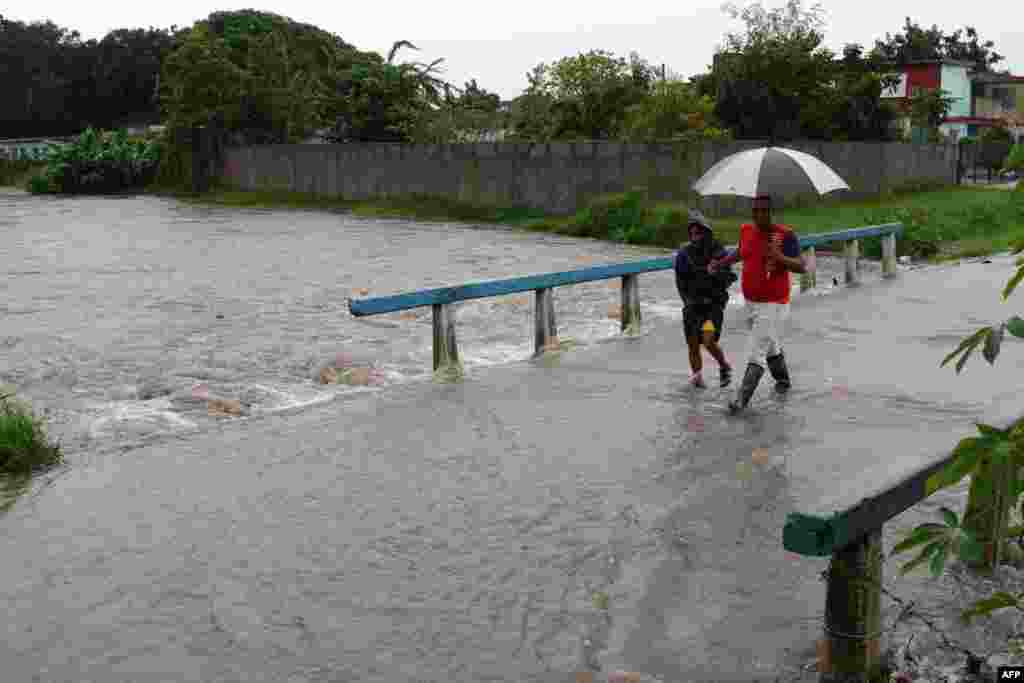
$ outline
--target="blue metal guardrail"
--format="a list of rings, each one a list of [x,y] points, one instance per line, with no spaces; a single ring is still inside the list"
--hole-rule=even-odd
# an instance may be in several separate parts
[[[674,260],[669,257],[554,273],[543,274],[424,290],[396,295],[349,301],[350,312],[358,317],[394,312],[425,306],[450,304],[466,300],[499,296],[644,273],[672,269]],[[903,228],[900,222],[804,236],[800,238],[801,249],[813,248],[818,245],[836,242],[849,242],[870,237],[902,234]]]

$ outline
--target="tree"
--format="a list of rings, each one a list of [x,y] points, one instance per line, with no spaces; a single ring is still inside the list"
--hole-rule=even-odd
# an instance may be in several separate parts
[[[970,62],[976,71],[991,71],[993,66],[1005,58],[994,51],[994,45],[992,41],[981,42],[976,31],[972,26],[947,34],[934,25],[929,29],[924,29],[918,24],[907,17],[902,32],[894,35],[887,33],[884,40],[876,40],[874,54],[888,62],[901,65],[915,61],[929,61],[947,59]]]
[[[616,137],[621,129],[628,109],[639,102],[648,92],[655,78],[655,70],[635,53],[631,53],[629,61],[599,49],[566,58],[549,65],[542,63],[527,75],[530,84],[525,94],[529,106],[519,108],[516,118],[518,135],[539,139],[610,139]]]
[[[621,133],[623,139],[635,141],[701,139],[721,139],[727,136],[726,132],[717,126],[714,116],[714,101],[711,97],[698,95],[695,85],[678,80],[656,81],[648,95],[627,111]]]
[[[340,118],[357,116],[356,107],[361,103],[345,97],[354,91],[352,73],[361,69],[374,85],[383,80],[399,81],[400,67],[384,65],[380,55],[360,52],[332,33],[270,13],[246,10],[214,13],[178,34],[175,48],[165,61],[160,83],[162,107],[169,126],[204,124],[218,116],[235,139],[243,143],[296,142],[325,127],[335,126]],[[387,113],[374,111],[379,119]]]
[[[745,33],[728,33],[717,59],[716,77],[719,85],[715,113],[739,138],[768,138],[789,139],[799,136],[807,127],[818,136],[827,137],[830,131],[821,129],[837,106],[831,84],[834,79],[833,53],[822,46],[823,37],[819,30],[824,21],[819,4],[804,10],[801,0],[789,0],[785,6],[767,11],[758,1],[741,9],[731,4],[724,5],[723,10],[745,23]],[[809,112],[826,113],[820,116],[808,116]]]
[[[48,22],[25,24],[0,17],[0,71],[5,74],[5,106],[0,109],[0,125],[8,135],[66,135],[80,132],[90,125],[104,128],[132,122],[156,122],[160,107],[155,99],[156,81],[162,61],[173,45],[173,31],[154,29],[119,29],[112,31],[101,40],[82,41],[77,31],[70,31]]]
[[[724,50],[741,52],[749,46],[766,40],[801,41],[815,35],[820,37],[825,24],[824,10],[820,3],[804,9],[802,0],[787,0],[786,5],[767,11],[760,2],[752,2],[745,6],[740,6],[733,2],[726,2],[721,9],[733,18],[741,20],[746,28],[744,33],[727,33]]]
[[[441,58],[429,64],[416,62],[395,64],[394,57],[402,47],[417,48],[409,41],[396,41],[389,52],[386,62],[376,53],[359,53],[350,66],[339,73],[335,83],[336,120],[329,138],[339,141],[349,140],[398,142],[409,140],[411,135],[427,135],[429,113],[440,108],[453,89],[451,85],[439,77]]]
[[[909,110],[911,121],[914,125],[932,131],[938,129],[945,119],[955,99],[948,97],[948,92],[940,89],[929,89],[921,92],[910,99]]]
[[[842,59],[836,64],[834,87],[834,107],[828,114],[833,125],[831,139],[858,141],[877,140],[888,140],[892,138],[892,125],[897,115],[896,110],[881,98],[882,91],[898,82],[898,77],[887,73],[884,67],[876,58],[864,55],[863,47],[857,43],[844,46]]]
[[[164,117],[170,125],[186,127],[205,124],[216,114],[222,115],[230,128],[240,128],[243,117],[243,98],[246,94],[248,75],[245,69],[233,62],[229,54],[230,48],[215,38],[206,22],[198,22],[185,36],[182,42],[167,58],[162,67],[160,96]]]

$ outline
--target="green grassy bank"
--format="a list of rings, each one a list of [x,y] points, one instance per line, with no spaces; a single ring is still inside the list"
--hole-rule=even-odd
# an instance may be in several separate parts
[[[341,210],[364,217],[398,217],[419,220],[458,221],[501,224],[523,229],[675,249],[687,239],[685,225],[688,206],[678,202],[646,202],[639,192],[604,196],[572,216],[549,216],[537,210],[478,206],[435,197],[421,197],[368,201],[355,201],[321,197],[285,191],[242,191],[220,188],[198,199],[182,196],[184,200],[233,207]],[[1024,189],[1012,191],[981,187],[956,187],[943,189],[899,194],[859,201],[833,201],[817,206],[777,210],[775,219],[793,226],[801,235],[892,222],[902,222],[906,230],[897,244],[897,253],[936,260],[986,255],[1007,250],[1013,243],[1024,239]],[[736,243],[744,216],[712,219],[718,238],[727,243]],[[882,250],[879,238],[862,242],[862,255],[879,259]]]

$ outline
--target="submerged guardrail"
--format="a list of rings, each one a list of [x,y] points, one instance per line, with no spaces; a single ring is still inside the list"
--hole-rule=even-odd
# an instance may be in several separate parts
[[[636,334],[639,330],[641,319],[639,301],[639,274],[673,269],[673,260],[671,256],[635,262],[593,267],[589,268],[423,290],[389,296],[349,300],[349,308],[352,315],[359,317],[388,313],[428,306],[433,308],[433,371],[460,370],[453,305],[458,302],[530,291],[535,292],[535,355],[557,346],[557,331],[552,290],[556,287],[621,277],[621,329],[624,334]],[[859,240],[871,237],[882,237],[883,254],[882,263],[883,277],[890,277],[896,273],[895,237],[903,231],[903,224],[893,223],[803,236],[799,246],[812,263],[812,270],[801,276],[801,291],[817,286],[813,266],[816,245],[844,242],[845,283],[852,286],[858,282]]]

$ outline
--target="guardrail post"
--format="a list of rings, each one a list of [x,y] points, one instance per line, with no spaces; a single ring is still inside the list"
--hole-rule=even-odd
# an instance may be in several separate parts
[[[625,334],[638,334],[641,321],[641,316],[639,302],[639,282],[636,274],[622,276],[621,310],[622,308],[621,331]]]
[[[810,246],[804,252],[804,261],[807,271],[800,276],[800,288],[802,292],[816,287],[816,251],[814,246]]]
[[[557,346],[558,342],[554,311],[553,289],[549,288],[535,290],[535,355],[539,355]]]
[[[432,304],[433,320],[433,364],[435,373],[439,372],[451,375],[461,375],[462,369],[458,354],[455,330],[454,304]]]
[[[858,278],[859,240],[851,240],[844,243],[845,266],[845,281],[847,285],[852,285],[857,284]]]
[[[852,543],[834,552],[827,573],[824,652],[819,667],[821,683],[848,683],[874,681],[880,674],[881,665],[880,650],[881,622],[882,531],[879,527]]]
[[[882,273],[884,278],[893,277],[896,273],[896,237],[895,232],[882,237],[882,248],[883,252],[882,261]]]

